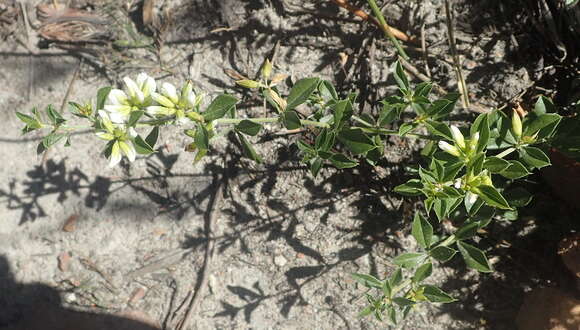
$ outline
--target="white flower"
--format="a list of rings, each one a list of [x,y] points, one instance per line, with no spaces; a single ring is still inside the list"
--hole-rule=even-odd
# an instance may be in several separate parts
[[[457,126],[453,125],[451,125],[451,132],[454,140],[459,148],[464,149],[465,147],[465,142],[463,134],[460,131]]]
[[[153,78],[144,73],[140,73],[135,81],[128,77],[124,77],[123,80],[125,84],[125,91],[118,89],[112,89],[109,93],[104,109],[109,112],[110,118],[112,122],[121,124],[127,121],[131,112],[147,106],[151,103],[151,95],[156,91],[156,84]]]
[[[475,194],[469,191],[467,191],[465,197],[465,201],[467,205],[473,205],[477,200],[478,196]]]
[[[135,160],[136,156],[136,151],[131,140],[137,136],[137,134],[133,127],[125,127],[124,125],[113,123],[109,115],[106,111],[100,110],[98,112],[102,126],[102,130],[96,133],[98,137],[111,143],[112,142],[109,159],[109,166],[113,167],[121,161],[123,155],[125,155],[131,162]]]
[[[149,115],[154,116],[167,117],[172,116],[176,116],[176,122],[182,124],[190,121],[186,116],[186,113],[192,111],[198,101],[194,92],[191,82],[187,82],[182,88],[178,96],[177,89],[171,83],[163,83],[160,92],[162,93],[151,93],[151,97],[155,102],[157,104],[146,107],[146,111]]]
[[[440,149],[448,153],[457,157],[461,156],[460,155],[460,151],[454,146],[445,141],[439,141],[438,145]]]

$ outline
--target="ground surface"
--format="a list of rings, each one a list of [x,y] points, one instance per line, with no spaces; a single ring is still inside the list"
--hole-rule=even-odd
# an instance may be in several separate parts
[[[274,136],[274,125],[259,143],[265,164],[256,165],[239,158],[239,148],[223,139],[209,158],[192,166],[193,155],[181,152],[188,141],[177,129],[166,129],[160,138],[164,143],[157,154],[111,169],[100,153],[103,146],[90,133],[75,134],[72,147],[58,146],[44,157],[35,153],[41,134],[20,135],[21,124],[13,113],[52,103],[59,108],[80,60],[57,48],[38,49],[38,56],[28,56],[28,50],[11,38],[0,46],[0,118],[2,125],[0,144],[0,290],[11,293],[0,299],[0,327],[30,316],[26,308],[38,290],[46,292],[43,299],[72,309],[112,314],[128,308],[138,310],[163,325],[199,279],[206,242],[205,227],[215,193],[215,178],[221,174],[225,155],[228,180],[223,203],[215,211],[218,217],[213,229],[217,252],[210,267],[209,288],[192,320],[192,329],[378,329],[386,326],[370,318],[360,319],[355,316],[364,306],[363,290],[348,275],[353,272],[370,272],[382,277],[392,270],[388,259],[405,249],[415,249],[408,225],[414,204],[388,192],[403,179],[405,163],[412,159],[417,146],[394,140],[387,152],[387,164],[377,173],[366,167],[349,171],[323,170],[320,178],[313,180],[298,162],[297,150],[287,138]],[[394,59],[393,49],[372,26],[363,24],[328,1],[224,1],[166,1],[166,7],[175,8],[159,54],[146,49],[107,53],[111,62],[95,61],[87,53],[78,78],[74,80],[70,100],[87,100],[100,85],[119,84],[121,77],[145,71],[164,81],[179,82],[191,78],[198,88],[211,95],[225,90],[242,97],[250,115],[262,112],[251,94],[236,88],[223,69],[231,69],[253,77],[266,56],[274,54],[275,69],[295,79],[315,74],[335,82],[341,91],[352,87],[361,91],[360,108],[371,112],[380,95],[394,92],[387,68]],[[492,22],[498,11],[476,2],[460,1],[456,7],[458,47],[472,99],[485,107],[502,106],[528,89],[538,64],[535,56],[514,56],[516,46],[527,45],[526,36],[502,34]],[[445,309],[434,305],[420,310],[399,327],[409,329],[511,328],[523,287],[504,281],[505,295],[517,295],[507,300],[494,283],[485,288],[492,274],[482,279],[456,262],[455,268],[441,267],[431,278],[465,301]],[[456,89],[442,8],[437,1],[425,1],[421,5],[390,3],[385,11],[395,27],[419,37],[423,23],[430,54],[429,65],[430,75],[449,91]],[[117,18],[123,16],[116,2],[93,1],[97,10]],[[409,49],[417,67],[424,69],[420,53]],[[474,111],[461,111],[457,118],[473,116]],[[36,38],[31,30],[32,48],[36,50]],[[22,41],[27,39],[23,29],[17,30]],[[91,47],[103,52],[104,45]]]

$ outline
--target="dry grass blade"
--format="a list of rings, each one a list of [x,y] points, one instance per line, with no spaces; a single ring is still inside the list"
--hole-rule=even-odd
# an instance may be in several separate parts
[[[385,26],[380,23],[377,19],[367,14],[366,12],[359,8],[350,4],[347,0],[332,0],[335,4],[347,10],[353,14],[359,17],[365,21],[372,23],[378,27],[383,30],[390,29],[391,33],[398,39],[405,42],[410,42],[416,44],[417,42],[416,38],[408,35],[401,31],[391,26]]]
[[[453,59],[455,69],[458,83],[458,88],[462,96],[462,104],[464,109],[469,109],[470,105],[468,91],[466,83],[462,72],[461,65],[457,51],[456,46],[454,33],[453,20],[452,12],[450,7],[449,0],[445,0],[444,7],[445,5],[446,21],[448,34],[448,38],[451,51]]]
[[[85,11],[67,7],[61,4],[49,5],[41,5],[37,5],[37,15],[41,23],[38,33],[45,39],[54,41],[69,42],[95,42],[107,35],[106,29],[108,21],[98,16]]]

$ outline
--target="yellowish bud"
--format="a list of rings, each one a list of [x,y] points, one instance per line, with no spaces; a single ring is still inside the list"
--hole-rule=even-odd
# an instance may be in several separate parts
[[[260,87],[260,83],[256,81],[247,79],[242,79],[244,80],[240,80],[236,81],[237,84],[243,87],[252,89]]]
[[[262,76],[264,79],[268,79],[270,76],[272,69],[272,64],[269,59],[266,59],[264,64],[262,67]]]
[[[514,110],[512,116],[512,130],[516,138],[518,139],[521,137],[522,133],[522,122],[518,112]]]

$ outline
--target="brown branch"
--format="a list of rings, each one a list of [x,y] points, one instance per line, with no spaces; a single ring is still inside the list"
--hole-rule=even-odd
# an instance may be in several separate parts
[[[384,25],[379,22],[376,18],[367,14],[366,12],[359,8],[350,4],[347,0],[330,0],[337,5],[347,10],[353,14],[359,17],[365,21],[373,23],[375,25],[385,32],[388,28],[392,34],[398,39],[405,42],[409,42],[415,44],[419,44],[415,37],[409,36],[403,32],[391,26]]]

